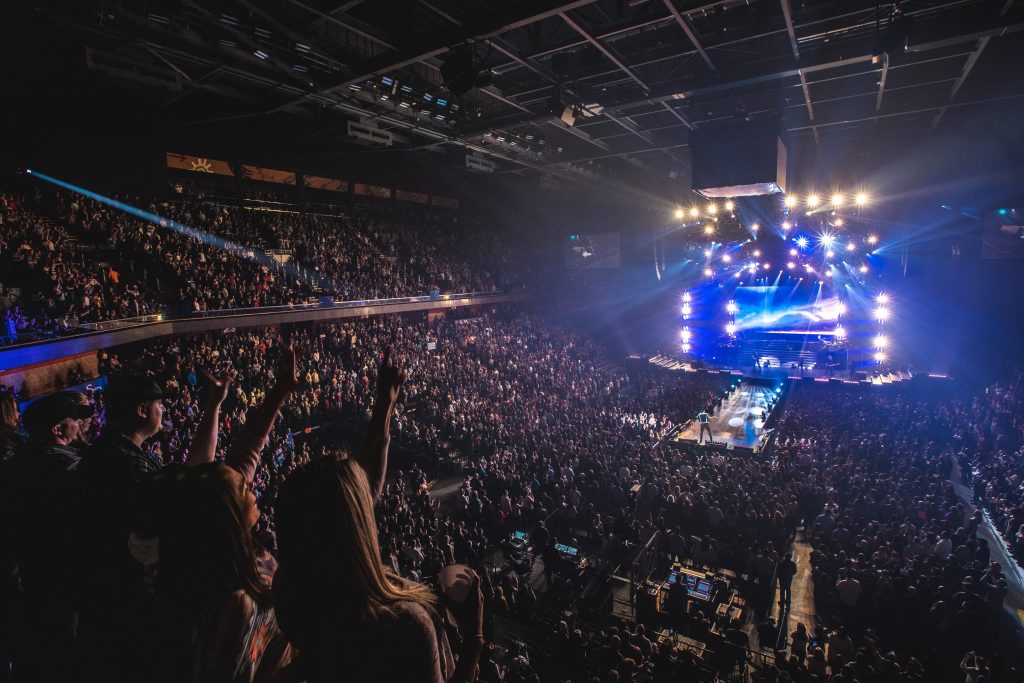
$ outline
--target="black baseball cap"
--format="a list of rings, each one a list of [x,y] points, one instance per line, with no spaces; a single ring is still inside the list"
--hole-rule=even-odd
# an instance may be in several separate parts
[[[93,416],[93,408],[88,405],[84,405],[66,394],[58,393],[39,398],[28,405],[22,415],[22,421],[30,436],[44,433],[65,419],[85,419]]]
[[[119,408],[131,407],[148,401],[174,397],[174,395],[163,388],[151,376],[136,374],[123,374],[109,377],[104,394],[104,400],[108,406]]]

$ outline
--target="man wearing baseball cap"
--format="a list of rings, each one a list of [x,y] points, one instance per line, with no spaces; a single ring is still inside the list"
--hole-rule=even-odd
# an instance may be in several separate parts
[[[170,397],[153,378],[138,373],[110,377],[104,396],[107,422],[101,434],[84,453],[80,464],[81,493],[75,531],[75,549],[90,561],[79,568],[79,649],[82,655],[80,674],[86,678],[97,677],[112,681],[124,679],[129,671],[143,671],[152,649],[146,641],[151,615],[143,567],[134,560],[129,550],[128,541],[151,476],[163,466],[161,460],[143,449],[144,442],[160,431],[164,412],[163,400]]]
[[[36,399],[24,411],[22,418],[30,439],[12,460],[4,482],[3,500],[5,524],[14,519],[8,539],[17,567],[23,591],[24,610],[19,629],[21,652],[19,674],[26,680],[66,680],[74,633],[74,609],[70,593],[65,589],[70,531],[67,493],[73,473],[79,465],[79,455],[75,445],[82,419],[92,416],[92,409],[63,394],[55,394]]]

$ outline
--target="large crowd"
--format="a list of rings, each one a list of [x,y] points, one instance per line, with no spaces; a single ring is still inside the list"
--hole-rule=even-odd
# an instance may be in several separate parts
[[[771,418],[771,448],[750,455],[674,442],[672,436],[701,410],[713,413],[729,390],[729,374],[625,372],[603,344],[550,313],[506,307],[427,322],[421,315],[369,317],[293,328],[234,330],[102,350],[98,359],[105,390],[64,391],[34,400],[20,416],[16,392],[0,390],[0,591],[0,681],[71,680],[263,681],[708,682],[741,675],[768,682],[1021,681],[1000,623],[1009,582],[983,529],[988,518],[1018,557],[1024,549],[1024,378],[1017,376],[982,391],[796,384]],[[197,311],[294,303],[319,293],[354,299],[516,286],[512,255],[481,229],[461,230],[458,214],[406,210],[396,205],[351,204],[342,215],[257,211],[202,202],[150,203],[143,208],[191,228],[179,233],[80,197],[37,194],[30,198],[0,195],[0,257],[7,340],[72,332],[76,324],[168,310]],[[751,600],[746,620],[725,619],[675,586],[656,624],[633,623],[590,601],[612,570],[639,573],[638,550],[647,548],[659,572],[677,561],[713,571],[726,569]],[[796,566],[789,553],[798,535],[809,545],[817,624],[771,621],[771,602],[787,609]],[[577,547],[589,559],[581,572],[570,571],[554,543]]]
[[[522,264],[499,237],[468,222],[473,219],[457,211],[370,200],[352,202],[330,214],[251,205],[231,206],[206,200],[118,198],[125,203],[159,217],[159,225],[82,195],[46,192],[37,188],[29,197],[0,192],[0,301],[4,326],[0,333],[3,344],[77,332],[79,324],[168,312],[179,314],[213,310],[307,303],[325,294],[344,301],[427,295],[432,292],[484,292],[521,287],[526,280]]]

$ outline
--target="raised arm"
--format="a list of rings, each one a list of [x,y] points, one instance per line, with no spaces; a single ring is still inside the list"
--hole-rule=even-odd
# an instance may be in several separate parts
[[[214,461],[218,438],[218,429],[220,408],[230,389],[231,383],[231,377],[225,373],[214,376],[205,369],[199,371],[205,386],[204,405],[202,415],[188,452],[186,463],[189,467]]]
[[[406,374],[394,362],[391,355],[391,349],[386,349],[378,373],[376,394],[371,419],[366,437],[361,449],[356,455],[356,459],[367,474],[375,501],[380,496],[386,472],[390,433],[390,422]]]
[[[248,484],[252,484],[260,453],[265,445],[281,408],[291,393],[298,387],[299,381],[295,353],[293,347],[288,347],[281,355],[275,373],[276,378],[274,386],[268,392],[263,402],[247,420],[242,432],[234,439],[226,457],[226,464],[240,473]]]

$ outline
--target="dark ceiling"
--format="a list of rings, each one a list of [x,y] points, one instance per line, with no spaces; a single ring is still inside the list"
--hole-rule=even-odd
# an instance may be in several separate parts
[[[285,117],[299,120],[304,144],[321,152],[350,148],[346,120],[366,120],[395,133],[395,148],[443,150],[450,163],[462,165],[464,152],[485,155],[500,173],[538,174],[556,181],[598,178],[689,187],[689,131],[738,118],[779,117],[790,147],[790,158],[812,167],[860,168],[866,154],[910,148],[969,127],[983,135],[994,125],[1013,131],[1024,129],[1024,2],[1009,0],[906,0],[896,3],[855,0],[723,0],[715,3],[674,0],[594,0],[510,2],[495,0],[225,0],[95,0],[76,2],[17,0],[6,3],[7,28],[22,27],[43,41],[74,41],[78,55],[61,56],[85,64],[92,75],[153,93],[160,121],[193,127]],[[468,71],[474,87],[461,97],[451,92],[441,70]],[[573,127],[558,120],[563,104],[577,110]]]

